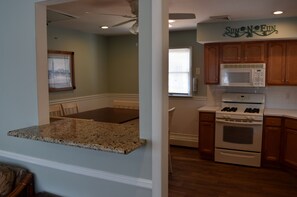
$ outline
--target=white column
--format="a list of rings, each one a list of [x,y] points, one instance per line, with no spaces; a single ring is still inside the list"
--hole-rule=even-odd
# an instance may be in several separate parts
[[[140,11],[139,32],[139,63],[140,95],[140,116],[141,122],[140,127],[141,133],[141,137],[147,138],[151,138],[151,142],[149,142],[152,147],[152,181],[153,185],[152,196],[157,197],[168,197],[168,111],[168,31],[168,4],[167,0],[150,0],[140,0],[139,2]],[[148,135],[151,131],[151,136]]]

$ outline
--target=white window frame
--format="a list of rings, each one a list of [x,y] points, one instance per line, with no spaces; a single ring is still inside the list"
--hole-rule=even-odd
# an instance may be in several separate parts
[[[188,82],[189,84],[189,92],[187,93],[180,93],[176,92],[174,93],[169,91],[169,85],[170,87],[169,80],[169,75],[170,71],[169,73],[170,64],[169,62],[170,62],[169,58],[170,58],[168,54],[168,94],[170,96],[188,97],[192,97],[193,92],[192,79],[192,47],[180,47],[176,48],[170,48],[168,52],[169,55],[170,51],[170,50],[181,49],[188,49],[190,54],[189,55],[189,73],[188,71],[189,78]]]

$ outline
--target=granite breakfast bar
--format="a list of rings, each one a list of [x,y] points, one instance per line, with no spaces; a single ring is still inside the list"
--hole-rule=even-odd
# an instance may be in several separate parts
[[[139,138],[139,129],[138,120],[134,120],[123,124],[109,123],[86,120],[76,119],[62,119],[64,120],[55,121],[49,124],[38,126],[34,126],[26,128],[10,131],[8,132],[8,136],[18,137],[47,142],[60,144],[96,150],[127,154],[138,148],[142,146],[146,143],[146,140]]]

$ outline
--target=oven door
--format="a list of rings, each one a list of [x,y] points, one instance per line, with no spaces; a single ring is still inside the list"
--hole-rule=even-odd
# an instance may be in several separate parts
[[[216,121],[215,140],[215,146],[216,148],[220,148],[238,150],[261,152],[262,138],[262,122],[257,122],[253,123],[247,122],[224,121],[226,120],[217,119]]]

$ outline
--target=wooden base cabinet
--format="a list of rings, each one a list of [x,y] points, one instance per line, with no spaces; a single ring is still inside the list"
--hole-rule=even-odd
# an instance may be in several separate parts
[[[285,121],[284,126],[284,130],[283,149],[283,164],[295,170],[297,170],[297,120],[293,119],[286,118]]]
[[[281,149],[282,129],[282,118],[278,117],[265,117],[264,120],[263,138],[262,147],[262,166],[267,167],[279,167],[280,165]]]
[[[210,160],[214,160],[214,150],[215,130],[215,113],[211,112],[200,112],[199,115],[199,150],[201,158]]]

